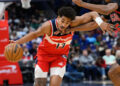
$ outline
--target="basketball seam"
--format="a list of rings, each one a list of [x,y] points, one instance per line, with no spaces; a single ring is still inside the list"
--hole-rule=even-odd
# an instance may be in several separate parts
[[[9,53],[8,55],[9,49],[9,45],[7,48],[6,54],[7,53],[8,58],[7,58],[9,61]]]
[[[21,59],[23,55],[23,51],[21,47],[21,51],[22,55],[21,53]],[[19,58],[19,60],[20,60],[20,59]]]
[[[21,47],[21,51],[22,55],[21,53],[21,58],[22,60],[23,53],[23,49]]]
[[[13,51],[14,51],[14,45],[12,49],[12,56],[13,56]],[[14,61],[14,58],[12,57],[12,59],[11,60]],[[13,44],[12,44],[13,45]]]
[[[13,50],[13,53],[16,53],[18,46],[16,49],[17,44],[13,47],[15,47],[15,50]],[[14,55],[13,61],[16,61],[14,60],[16,59]]]
[[[20,52],[18,53],[21,53],[21,49],[19,50]],[[18,56],[17,55],[17,57],[18,57]]]
[[[17,43],[15,47],[14,53],[16,53],[18,47]]]
[[[17,50],[19,50],[15,57],[16,57],[16,60],[18,56],[17,56],[20,51],[20,49]]]
[[[16,58],[20,56],[19,55],[15,58],[18,60],[18,58]],[[20,53],[20,48],[19,51],[18,53]]]

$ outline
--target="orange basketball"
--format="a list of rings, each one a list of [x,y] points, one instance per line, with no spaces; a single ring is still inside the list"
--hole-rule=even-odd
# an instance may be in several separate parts
[[[21,59],[23,55],[23,50],[20,45],[15,43],[10,43],[12,44],[9,44],[5,47],[4,54],[7,60],[11,62],[18,62],[20,59],[21,61]]]

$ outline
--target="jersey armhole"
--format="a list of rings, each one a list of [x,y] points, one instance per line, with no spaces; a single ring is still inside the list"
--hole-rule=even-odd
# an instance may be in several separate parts
[[[54,35],[53,34],[53,28],[52,23],[53,22],[49,21],[51,30],[50,36]]]

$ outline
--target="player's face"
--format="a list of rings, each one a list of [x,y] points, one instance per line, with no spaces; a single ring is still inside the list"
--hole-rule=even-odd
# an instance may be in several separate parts
[[[72,20],[64,16],[60,17],[58,15],[58,26],[59,30],[64,31],[67,27],[68,29],[69,24],[70,26],[71,21]]]

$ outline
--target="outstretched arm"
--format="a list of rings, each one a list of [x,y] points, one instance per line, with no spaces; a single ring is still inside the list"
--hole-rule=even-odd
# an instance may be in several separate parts
[[[34,39],[40,36],[44,36],[42,35],[47,34],[49,35],[50,33],[50,26],[49,22],[45,22],[42,26],[38,28],[39,29],[33,32],[28,33],[28,34],[16,41],[16,43],[21,44],[25,43]]]
[[[90,22],[79,26],[68,29],[69,31],[69,32],[82,31],[91,31],[97,28],[98,26],[96,22]]]
[[[71,26],[72,27],[78,26],[79,25],[84,24],[96,19],[98,17],[100,17],[98,13],[94,11],[88,13],[86,13],[81,16],[76,16],[75,20],[72,21]]]
[[[93,19],[102,30],[105,33],[105,31],[109,32],[110,35],[112,30],[110,27],[111,25],[109,23],[104,22],[100,17],[99,14],[97,12],[90,12],[83,15],[81,16],[77,16],[76,19],[74,21],[72,21],[71,26],[72,28],[75,28],[79,26],[79,28],[80,30],[77,29],[78,31],[89,31],[92,30],[96,28],[93,28],[94,24],[93,25],[91,23],[87,25],[81,27],[81,24],[85,24],[92,21]],[[85,28],[87,28],[86,30]],[[85,27],[85,28],[82,27]],[[97,26],[96,26],[97,27]]]
[[[110,3],[106,5],[98,5],[84,2],[81,0],[72,0],[75,4],[81,7],[89,9],[97,12],[102,14],[107,15],[116,10],[117,8],[118,10],[118,4],[116,3]]]

